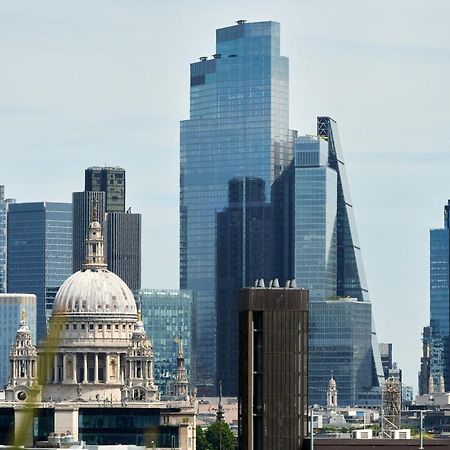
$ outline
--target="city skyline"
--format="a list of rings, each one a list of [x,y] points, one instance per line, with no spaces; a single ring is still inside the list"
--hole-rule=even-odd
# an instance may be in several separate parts
[[[443,20],[450,6],[443,2],[435,3],[435,10],[415,2],[366,2],[363,7],[354,1],[342,2],[340,7],[329,2],[282,2],[272,7],[251,2],[244,7],[235,3],[207,12],[203,2],[194,2],[191,10],[186,10],[186,23],[177,24],[177,30],[166,30],[168,21],[182,2],[154,7],[138,1],[133,8],[112,1],[106,10],[102,1],[89,4],[95,14],[87,14],[87,3],[81,3],[76,11],[67,3],[43,2],[26,10],[12,4],[0,6],[6,69],[0,79],[10,87],[1,94],[0,105],[4,126],[0,132],[0,144],[6,150],[0,170],[1,184],[5,185],[6,196],[25,202],[48,200],[70,202],[71,192],[83,190],[79,172],[93,164],[122,165],[131,179],[141,180],[128,188],[128,202],[143,215],[143,286],[178,287],[178,121],[188,116],[188,63],[213,48],[213,31],[242,18],[250,21],[275,20],[282,23],[282,53],[291,57],[291,127],[298,128],[300,134],[314,133],[316,115],[328,114],[339,122],[352,189],[358,227],[380,341],[394,342],[394,356],[404,371],[406,383],[416,385],[422,328],[428,321],[428,229],[441,226],[441,207],[450,196],[445,178],[449,132],[444,125],[449,113],[448,93],[441,91],[450,72],[447,61],[449,36]],[[168,45],[158,46],[151,38],[159,33]],[[167,92],[170,85],[169,100],[157,91]],[[142,158],[153,164],[145,167]],[[352,19],[346,17],[351,7]]]

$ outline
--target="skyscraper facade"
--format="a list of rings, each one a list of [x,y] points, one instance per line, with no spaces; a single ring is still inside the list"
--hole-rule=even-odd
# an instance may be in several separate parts
[[[263,278],[267,280],[273,275],[273,241],[272,210],[271,203],[265,202],[265,185],[264,180],[258,178],[245,177],[232,179],[229,184],[229,197],[228,207],[217,214],[217,361],[217,382],[221,381],[224,396],[235,396],[238,391],[238,310],[237,300],[241,286],[252,286],[256,278]]]
[[[80,270],[85,261],[86,253],[86,231],[93,220],[93,216],[94,206],[97,210],[97,219],[103,227],[105,212],[105,192],[101,191],[85,191],[81,192],[74,192],[72,195],[73,219],[73,244],[72,269],[74,273]]]
[[[128,212],[124,213],[114,213],[107,212],[105,218],[104,225],[106,238],[105,241],[106,254],[108,269],[120,277],[132,291],[136,299],[138,299],[141,286],[141,214]]]
[[[59,288],[72,272],[72,205],[68,203],[40,202],[36,203],[22,203],[10,204],[8,212],[8,249],[7,256],[8,260],[7,273],[8,293],[24,293],[35,294],[37,298],[36,313],[37,339],[43,338],[46,334],[46,320],[51,311],[54,299]]]
[[[430,230],[430,316],[431,340],[430,373],[434,386],[439,386],[440,378],[443,375],[445,382],[445,391],[450,390],[450,199],[444,207],[444,227],[439,229],[434,229]]]
[[[2,390],[8,382],[10,375],[10,366],[9,362],[11,347],[16,337],[17,325],[21,321],[21,317],[25,316],[32,335],[33,342],[36,344],[36,296],[32,294],[0,294],[0,387]]]
[[[311,403],[324,404],[326,400],[325,394],[332,371],[340,390],[340,397],[352,404],[356,404],[359,393],[367,393],[374,387],[379,387],[383,379],[383,374],[376,335],[371,318],[372,314],[353,214],[353,210],[346,178],[344,161],[340,145],[336,122],[328,117],[318,117],[317,136],[303,136],[296,139],[294,160],[274,184],[275,214],[277,224],[284,223],[277,239],[278,247],[282,248],[283,276],[296,279],[298,285],[310,291],[310,383],[313,388],[310,393]],[[333,327],[341,327],[332,332],[319,317],[324,316],[331,320],[336,311],[348,312],[348,317],[334,322]],[[349,336],[345,344],[339,340],[339,335]],[[368,304],[359,306],[355,301]],[[369,341],[369,353],[365,352]]]
[[[15,202],[15,199],[6,199],[4,193],[4,186],[0,185],[0,293],[4,293],[7,292],[7,217],[8,205]]]
[[[101,191],[105,192],[105,206],[106,212],[125,212],[125,169],[118,167],[91,167],[85,170],[85,191]]]
[[[154,377],[160,393],[164,395],[170,395],[171,383],[177,367],[178,343],[181,337],[183,345],[187,375],[190,379],[195,368],[193,368],[195,347],[195,324],[194,315],[195,297],[193,292],[188,290],[142,289],[140,293],[140,303],[144,327],[152,341],[154,354]]]
[[[216,30],[216,48],[213,58],[201,57],[199,62],[191,63],[190,80],[190,119],[181,122],[180,131],[180,285],[182,289],[192,289],[197,291],[198,349],[198,376],[196,382],[199,387],[212,392],[216,377],[216,299],[217,280],[216,253],[217,238],[216,229],[216,213],[227,208],[229,181],[236,177],[254,177],[263,180],[267,202],[271,200],[271,184],[291,159],[294,134],[289,128],[289,113],[288,109],[289,81],[288,58],[280,55],[280,24],[273,22],[246,23],[240,20],[236,25]]]
[[[239,301],[239,422],[238,444],[241,450],[259,449],[264,450],[295,450],[302,448],[303,440],[308,432],[308,299],[308,291],[304,289],[288,288],[255,288],[241,289]]]

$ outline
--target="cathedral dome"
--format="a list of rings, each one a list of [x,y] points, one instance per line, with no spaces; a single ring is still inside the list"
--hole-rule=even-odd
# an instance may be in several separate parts
[[[91,313],[102,314],[106,313],[115,314],[128,314],[137,315],[137,310],[135,301],[131,291],[123,280],[113,273],[102,267],[100,268],[86,268],[70,276],[61,286],[55,298],[52,314],[68,314]]]

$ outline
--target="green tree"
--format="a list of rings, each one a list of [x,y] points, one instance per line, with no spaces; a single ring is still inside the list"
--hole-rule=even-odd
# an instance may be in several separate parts
[[[235,442],[236,440],[230,428],[227,423],[223,422],[215,422],[209,426],[205,434],[207,440],[211,446],[212,450],[235,450]]]
[[[197,426],[196,429],[196,450],[213,450],[211,446],[207,440],[204,432],[201,426]]]

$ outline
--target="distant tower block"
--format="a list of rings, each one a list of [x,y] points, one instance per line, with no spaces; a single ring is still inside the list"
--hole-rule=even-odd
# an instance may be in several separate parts
[[[327,393],[327,409],[329,410],[333,410],[337,408],[337,396],[338,392],[337,391],[337,387],[335,379],[332,376],[329,382]]]

